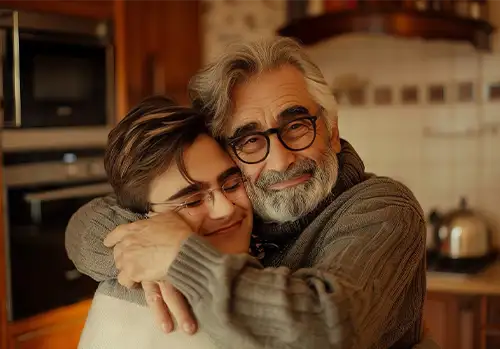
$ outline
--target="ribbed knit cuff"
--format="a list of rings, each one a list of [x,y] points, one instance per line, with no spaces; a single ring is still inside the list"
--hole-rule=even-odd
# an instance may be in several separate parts
[[[222,254],[218,251],[210,244],[202,238],[194,234],[185,240],[176,258],[170,267],[167,276],[168,280],[187,298],[190,303],[196,302],[202,297],[210,293],[210,287],[217,278],[223,275],[225,267],[226,261],[230,256]]]

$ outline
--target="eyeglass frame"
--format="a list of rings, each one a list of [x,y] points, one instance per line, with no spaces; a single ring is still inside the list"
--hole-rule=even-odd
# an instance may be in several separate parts
[[[294,119],[285,124],[279,127],[271,128],[265,131],[260,131],[254,132],[239,136],[228,139],[226,143],[232,150],[234,154],[238,159],[244,163],[249,164],[256,164],[261,162],[265,160],[268,156],[270,152],[270,135],[276,134],[278,139],[283,146],[288,150],[293,151],[301,151],[306,149],[310,147],[314,142],[316,138],[317,134],[317,123],[318,117],[311,115]],[[280,131],[289,124],[301,120],[310,120],[313,126],[314,135],[310,143],[306,146],[301,148],[295,149],[288,146],[284,141],[281,136]],[[236,148],[236,142],[245,137],[253,136],[251,135],[258,135],[262,136],[266,139],[267,145],[266,153],[261,160],[252,162],[246,161],[241,158],[238,154]]]
[[[220,191],[224,197],[234,205],[235,203],[234,201],[228,198],[225,192],[223,187],[225,183],[223,185],[215,188],[207,189],[201,189],[198,193],[194,193],[186,197],[186,200],[182,203],[176,203],[167,201],[159,203],[148,202],[149,210],[152,212],[161,214],[161,212],[157,212],[153,210],[153,206],[161,205],[169,208],[173,208],[172,212],[178,212],[183,209],[190,208],[186,207],[186,203],[187,199],[196,195],[199,193],[204,193],[203,206],[205,203],[205,197],[209,196],[213,199],[210,200],[214,201],[215,198],[213,193],[216,191]],[[244,184],[248,179],[242,175],[239,175],[238,178],[240,180],[239,184]],[[229,177],[226,181],[229,181],[233,178]],[[243,187],[241,190],[245,190]]]

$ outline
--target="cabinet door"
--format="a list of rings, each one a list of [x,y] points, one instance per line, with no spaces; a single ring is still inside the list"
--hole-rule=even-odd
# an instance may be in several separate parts
[[[500,330],[493,330],[495,331],[490,331],[486,334],[485,343],[485,349],[496,349],[500,348]]]
[[[473,349],[478,348],[480,336],[480,322],[479,309],[480,299],[477,297],[458,296],[449,294],[429,293],[426,300],[424,311],[424,321],[435,341],[439,344],[442,349]]]
[[[129,108],[144,98],[154,94],[167,94],[182,103],[187,103],[187,84],[191,76],[199,69],[201,62],[201,53],[200,12],[198,0],[188,1],[179,0],[163,1],[130,1],[118,0],[116,7],[116,52],[117,98],[118,103],[117,107],[118,117],[122,117]],[[123,91],[120,86],[127,86]]]
[[[113,0],[95,0],[91,1],[79,0],[21,0],[0,0],[0,6],[3,7],[16,9],[20,10],[42,12],[56,13],[89,17],[94,18],[100,18],[104,19],[113,17]]]
[[[487,314],[486,318],[487,322],[488,325],[492,325],[495,327],[499,327],[500,329],[500,297],[488,297],[487,300]]]

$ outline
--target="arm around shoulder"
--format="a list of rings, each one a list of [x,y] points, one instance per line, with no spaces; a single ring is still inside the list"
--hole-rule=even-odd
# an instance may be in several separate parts
[[[365,196],[361,193],[354,203],[332,213],[316,239],[320,245],[314,247],[317,253],[308,267],[296,270],[285,268],[263,268],[249,256],[222,255],[198,237],[192,237],[186,241],[169,272],[169,279],[187,297],[200,323],[214,338],[223,335],[234,345],[280,348],[345,348],[350,347],[367,348],[376,343],[390,343],[395,337],[402,336],[420,321],[425,291],[425,273],[423,269],[425,252],[425,223],[417,203],[403,196]]]
[[[65,244],[67,253],[69,258],[80,272],[91,277],[98,282],[117,278],[118,272],[114,263],[113,250],[104,246],[103,241],[107,234],[119,225],[129,223],[140,219],[140,216],[118,206],[113,196],[97,198],[82,206],[72,217],[67,226],[65,234]]]

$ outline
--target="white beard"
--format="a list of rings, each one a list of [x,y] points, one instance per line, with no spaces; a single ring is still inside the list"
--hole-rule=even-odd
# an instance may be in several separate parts
[[[331,192],[337,180],[339,170],[337,157],[333,149],[329,148],[323,153],[323,160],[317,164],[311,159],[300,160],[284,172],[268,171],[262,173],[256,183],[247,182],[246,186],[247,192],[252,203],[255,212],[264,220],[280,223],[294,221],[306,215],[314,210]],[[291,187],[279,190],[268,190],[269,186],[276,183],[298,177],[310,173],[311,177],[307,182]]]

